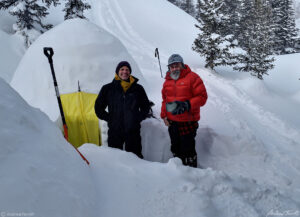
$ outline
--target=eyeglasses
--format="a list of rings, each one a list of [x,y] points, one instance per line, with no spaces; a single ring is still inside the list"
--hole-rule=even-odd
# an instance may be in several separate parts
[[[179,68],[181,65],[181,63],[174,63],[170,65],[169,64],[169,68]]]

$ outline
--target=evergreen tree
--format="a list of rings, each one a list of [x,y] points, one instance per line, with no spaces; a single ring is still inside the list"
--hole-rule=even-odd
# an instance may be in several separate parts
[[[59,0],[42,0],[42,2],[46,3],[47,7],[49,8],[52,3],[55,7],[56,6],[59,5],[59,3],[60,5]]]
[[[69,19],[78,18],[85,19],[85,18],[84,14],[83,16],[84,10],[90,9],[91,7],[88,3],[84,3],[80,0],[68,0],[66,4],[65,5],[65,9],[63,11],[65,12],[65,16],[64,18],[65,20]]]
[[[195,12],[195,8],[193,3],[192,0],[184,0],[186,1],[182,2],[181,7],[184,11],[194,17],[196,15]]]
[[[273,14],[273,19],[275,23],[275,38],[274,49],[276,53],[281,54],[290,53],[295,52],[294,47],[296,38],[297,38],[298,33],[296,28],[295,19],[295,13],[292,0],[273,0],[272,2]]]
[[[223,36],[231,34],[234,35],[234,38],[237,39],[240,32],[239,28],[240,22],[240,10],[239,12],[241,2],[240,1],[242,0],[224,0],[224,5],[221,9],[221,13],[228,17],[227,22],[224,26],[224,27],[221,31],[221,32]]]
[[[267,71],[274,67],[273,63],[274,59],[270,57],[272,46],[272,40],[271,40],[273,32],[272,27],[270,24],[270,5],[269,1],[264,0],[248,0],[248,3],[253,4],[253,6],[250,10],[248,16],[251,16],[247,19],[245,19],[245,29],[242,34],[246,46],[244,47],[245,53],[241,54],[237,57],[238,61],[241,65],[234,67],[234,69],[241,71],[249,71],[254,76],[260,79],[263,79],[263,75],[267,75]]]
[[[47,7],[41,5],[36,2],[39,0],[2,0],[0,3],[0,10],[9,10],[9,13],[17,18],[16,25],[15,23],[13,27],[16,33],[24,36],[26,46],[29,47],[36,38],[42,33],[46,30],[50,29],[53,26],[49,24],[42,24],[42,18],[48,16]],[[57,4],[59,0],[46,0],[45,2],[49,7],[51,3]]]
[[[249,28],[251,23],[256,19],[254,13],[253,15],[254,9],[254,1],[256,0],[241,0],[239,5],[240,19],[239,24],[237,28],[238,34],[236,35],[239,43],[239,46],[243,48],[247,48],[249,45],[248,40],[244,40],[246,39],[244,38],[249,36],[249,32],[248,28]]]
[[[222,65],[230,65],[235,64],[229,51],[235,46],[232,42],[232,35],[222,36],[220,30],[224,28],[224,25],[228,22],[227,17],[220,13],[221,9],[224,5],[224,0],[198,0],[197,7],[198,11],[196,19],[198,20],[200,25],[195,25],[200,31],[200,32],[194,42],[192,49],[197,52],[202,56],[206,57],[206,63],[205,67],[209,67],[213,70],[215,66]]]

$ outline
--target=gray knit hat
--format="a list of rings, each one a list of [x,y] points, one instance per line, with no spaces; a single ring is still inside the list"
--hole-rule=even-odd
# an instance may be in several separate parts
[[[183,66],[184,64],[184,62],[182,57],[178,54],[173,54],[169,57],[168,62],[168,66],[174,63],[182,63]]]

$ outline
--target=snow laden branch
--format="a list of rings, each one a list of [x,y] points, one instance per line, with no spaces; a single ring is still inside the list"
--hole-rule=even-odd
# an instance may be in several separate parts
[[[92,7],[87,3],[85,3],[80,0],[68,0],[63,11],[65,12],[65,16],[64,18],[65,20],[69,19],[78,18],[82,19],[86,19],[86,17],[84,15],[84,10],[90,9]]]
[[[42,5],[36,0],[3,0],[0,4],[0,10],[7,10],[11,15],[15,16],[17,20],[13,27],[14,30],[17,35],[21,35],[24,39],[26,46],[29,47],[38,36],[45,31],[53,27],[51,24],[44,24],[41,20],[49,14],[47,11],[49,6],[53,3],[54,5],[58,5],[58,0],[48,0],[42,1],[47,5]]]

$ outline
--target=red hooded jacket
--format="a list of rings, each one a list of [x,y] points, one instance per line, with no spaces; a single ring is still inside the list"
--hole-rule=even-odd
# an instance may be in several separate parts
[[[202,80],[199,75],[191,71],[188,65],[185,65],[185,68],[181,69],[180,76],[176,81],[170,77],[170,72],[168,72],[165,78],[165,83],[164,81],[162,92],[162,96],[161,119],[166,117],[170,120],[179,122],[196,121],[200,121],[200,107],[206,103],[207,99],[207,94],[205,86]],[[186,111],[182,114],[176,115],[172,115],[172,113],[166,111],[166,103],[177,101],[185,101],[189,100],[191,107],[189,111]]]

